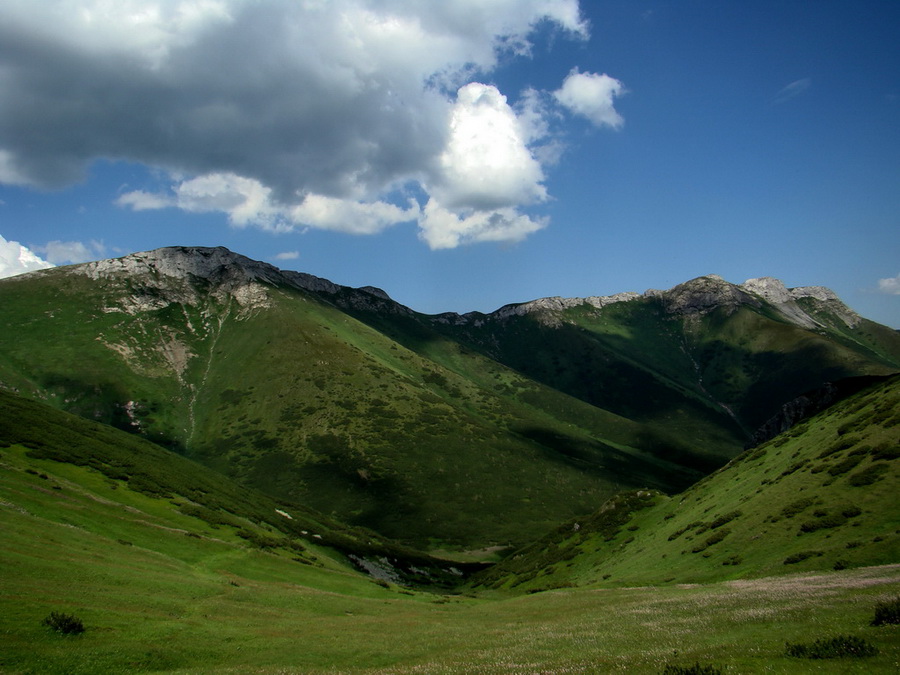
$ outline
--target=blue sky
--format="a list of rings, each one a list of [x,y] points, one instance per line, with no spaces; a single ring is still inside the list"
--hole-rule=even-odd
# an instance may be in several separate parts
[[[790,286],[827,285],[865,317],[900,327],[900,2],[724,2],[704,0],[673,2],[539,0],[416,2],[405,0],[337,0],[319,5],[272,0],[69,2],[10,0],[0,8],[0,187],[0,268],[15,272],[21,245],[50,263],[65,264],[172,245],[218,246],[350,286],[375,285],[420,312],[492,310],[507,303],[554,295],[585,296],[668,287],[713,272],[733,282],[773,275]]]

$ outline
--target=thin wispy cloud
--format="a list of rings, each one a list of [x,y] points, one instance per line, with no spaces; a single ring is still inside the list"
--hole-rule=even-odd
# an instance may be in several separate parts
[[[785,86],[777,93],[772,103],[776,105],[784,103],[803,94],[812,86],[812,82],[811,78],[803,78],[792,82]]]

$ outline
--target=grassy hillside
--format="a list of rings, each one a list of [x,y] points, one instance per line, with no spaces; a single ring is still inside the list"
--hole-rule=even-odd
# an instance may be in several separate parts
[[[663,298],[643,298],[596,308],[586,304],[553,313],[540,312],[450,330],[469,345],[491,355],[496,360],[548,386],[615,413],[691,442],[694,461],[719,466],[724,458],[731,458],[753,432],[786,402],[827,382],[857,375],[896,373],[900,367],[900,335],[866,321],[854,330],[846,326],[812,331],[788,322],[766,306],[725,307],[702,314],[684,314],[667,311]]]
[[[458,572],[466,572],[467,565],[439,561],[385,539],[371,531],[347,526],[298,503],[276,501],[260,492],[240,486],[222,475],[133,435],[56,410],[48,406],[0,391],[0,442],[7,469],[26,473],[35,493],[26,505],[18,498],[8,506],[24,506],[26,513],[49,502],[66,507],[65,522],[114,539],[134,526],[133,519],[112,503],[124,500],[126,512],[134,513],[127,504],[141,502],[151,522],[140,521],[140,543],[153,547],[153,537],[165,530],[179,541],[183,534],[232,543],[239,542],[252,548],[287,557],[296,564],[351,570],[351,559],[367,570],[373,561],[408,584],[451,585],[458,583]],[[83,503],[85,497],[111,507],[102,516],[83,506],[69,509],[71,500],[62,483],[50,479],[47,472],[67,481]],[[81,493],[86,485],[91,493],[107,495],[92,497]],[[18,491],[19,498],[31,493]],[[134,544],[134,533],[126,539]]]
[[[303,287],[292,276],[221,249],[178,249],[138,254],[115,261],[55,269],[0,281],[0,387],[139,435],[203,463],[245,485],[418,547],[459,553],[521,545],[560,522],[590,512],[620,490],[643,488],[676,493],[739,453],[750,433],[791,398],[826,381],[849,375],[893,373],[900,365],[900,339],[869,323],[856,330],[833,320],[834,327],[811,332],[784,321],[770,306],[730,306],[691,316],[671,312],[663,296],[642,298],[597,309],[584,304],[563,311],[456,322],[416,314],[373,292],[337,287],[321,280]],[[823,327],[831,315],[820,310]]]
[[[414,351],[304,291],[287,287],[253,286],[255,305],[241,296],[211,293],[199,280],[163,283],[159,279],[126,277],[98,283],[64,269],[0,284],[0,384],[77,414],[135,432],[189,456],[274,497],[304,503],[340,519],[422,547],[465,549],[525,543],[533,532],[594,508],[620,488],[650,485],[665,490],[679,490],[702,475],[673,457],[656,456],[642,447],[666,447],[665,436],[532,381],[499,364],[448,343],[434,352]]]
[[[896,508],[900,482],[900,378],[894,377],[834,406],[759,447],[746,452],[683,493],[670,498],[649,490],[620,494],[592,516],[567,523],[537,543],[517,553],[477,577],[481,586],[529,591],[572,586],[695,583],[783,574],[796,571],[836,570],[895,563],[900,559],[900,513]]]
[[[701,585],[561,591],[498,600],[413,590],[361,576],[312,538],[300,552],[281,546],[259,546],[228,523],[212,523],[184,513],[181,495],[156,496],[90,466],[38,458],[35,449],[16,443],[0,448],[0,570],[0,636],[0,672],[19,675],[91,675],[103,673],[255,673],[259,675],[344,673],[376,675],[624,672],[656,675],[668,665],[712,664],[729,672],[893,673],[900,653],[894,627],[870,627],[876,605],[900,594],[900,569],[894,566]],[[875,657],[815,661],[787,657],[784,642],[805,643],[838,635],[860,637],[880,651]],[[83,622],[83,634],[60,635],[41,623],[52,611],[75,616]],[[77,444],[81,420],[72,421]],[[269,537],[278,534],[261,524]]]

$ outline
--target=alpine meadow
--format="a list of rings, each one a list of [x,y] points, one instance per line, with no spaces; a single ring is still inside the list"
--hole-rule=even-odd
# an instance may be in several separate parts
[[[249,259],[224,248],[168,247],[112,259],[41,270],[0,280],[0,637],[0,671],[7,673],[608,673],[890,673],[900,665],[900,512],[897,508],[900,447],[900,332],[859,316],[826,287],[790,288],[768,276],[735,284],[712,274],[663,290],[513,303],[490,313],[419,314],[373,286],[353,288]]]

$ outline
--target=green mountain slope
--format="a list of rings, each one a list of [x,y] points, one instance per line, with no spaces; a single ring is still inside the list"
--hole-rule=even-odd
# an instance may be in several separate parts
[[[91,675],[99,673],[206,673],[411,675],[417,673],[544,673],[623,672],[658,675],[668,665],[714,664],[729,673],[797,672],[894,673],[900,650],[892,627],[870,627],[876,605],[900,592],[897,565],[817,574],[807,572],[749,582],[593,590],[577,589],[491,600],[465,595],[443,595],[406,588],[358,574],[325,541],[333,532],[323,525],[322,537],[284,534],[274,525],[295,522],[273,512],[267,499],[141,440],[23,399],[0,395],[0,530],[4,534],[0,554],[0,672],[21,675]],[[862,637],[880,651],[875,657],[809,662],[785,655],[785,641],[800,643],[846,634]],[[76,615],[86,630],[78,635],[62,635],[41,624],[53,612]],[[295,520],[323,517],[280,504]],[[357,544],[373,539],[351,529]],[[203,499],[233,504],[230,511]]]
[[[246,484],[411,543],[458,549],[528,541],[535,526],[544,529],[577,513],[587,512],[622,487],[650,484],[661,489],[678,489],[699,478],[698,472],[636,448],[642,427],[540,385],[480,356],[455,352],[471,379],[403,346],[269,268],[226,252],[178,250],[173,255],[152,255],[31,275],[0,283],[0,379],[4,386],[78,414],[134,432],[197,459]],[[351,298],[379,300],[378,296],[358,290]],[[194,271],[170,269],[181,264]]]
[[[827,570],[896,563],[900,558],[900,513],[896,508],[900,485],[900,377],[893,377],[837,404],[757,448],[751,449],[686,491],[671,498],[648,490],[620,494],[591,516],[565,524],[539,542],[515,554],[477,577],[480,586],[533,591],[549,588],[600,584],[625,585],[704,582],[782,574],[799,570]]]
[[[763,290],[781,284],[774,280],[737,286],[715,277],[702,277],[670,289],[627,298],[537,301],[473,321],[457,322],[450,330],[457,338],[531,378],[604,409],[690,441],[699,460],[719,465],[784,403],[824,383],[858,375],[894,373],[900,368],[900,336],[894,331],[859,318],[821,288],[780,303],[769,302]]]
[[[0,391],[0,450],[8,478],[24,471],[35,488],[36,495],[16,490],[5,505],[23,513],[41,511],[53,504],[65,506],[65,522],[112,539],[131,533],[125,538],[134,543],[136,521],[140,544],[154,549],[154,536],[163,531],[180,535],[212,537],[233,547],[236,542],[318,568],[338,570],[385,568],[387,576],[411,585],[457,585],[460,574],[480,566],[438,560],[388,540],[369,530],[349,527],[299,503],[277,501],[259,491],[244,487],[219,473],[133,435],[55,409],[44,404]],[[79,500],[92,499],[107,506],[104,515],[72,505],[66,489],[74,490]],[[127,504],[143,503],[146,512],[117,508],[121,495]],[[50,480],[44,471],[52,472],[59,480]],[[85,496],[85,490],[107,497]]]
[[[754,428],[800,392],[841,376],[895,373],[900,362],[900,337],[858,321],[839,303],[804,296],[774,305],[760,295],[711,278],[620,302],[502,309],[492,315],[424,316],[397,304],[376,288],[351,289],[249,260],[224,249],[171,248],[0,280],[0,386],[68,411],[130,431],[200,461],[242,483],[420,547],[459,550],[526,543],[536,532],[593,509],[621,489],[647,488],[676,493],[738,453]]]

